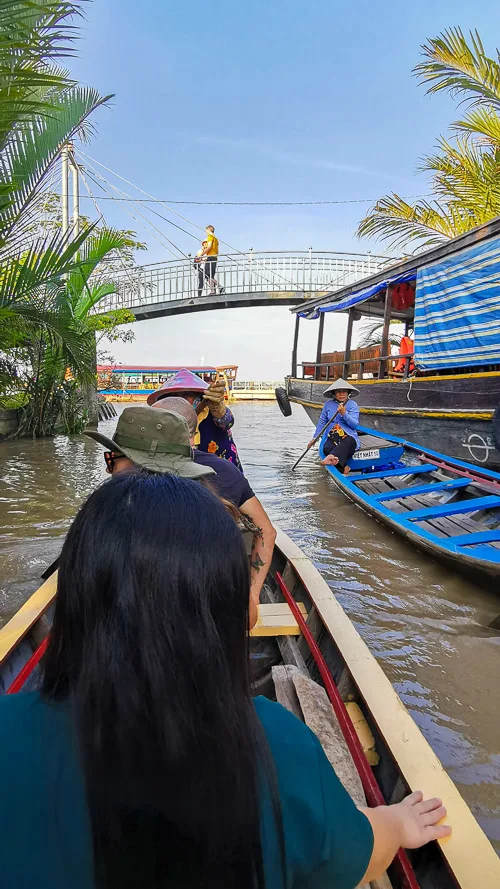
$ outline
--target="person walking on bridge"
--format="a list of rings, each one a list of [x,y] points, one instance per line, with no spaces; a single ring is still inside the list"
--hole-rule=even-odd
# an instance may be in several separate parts
[[[204,240],[194,260],[194,265],[198,275],[198,289],[197,287],[198,297],[202,296],[205,280],[208,276],[206,265],[204,261],[205,257],[204,251],[208,244],[208,240]]]
[[[206,257],[205,268],[205,276],[209,281],[211,289],[211,294],[215,294],[217,286],[219,289],[219,293],[223,294],[226,290],[219,285],[215,277],[218,259],[219,243],[214,232],[214,226],[208,225],[205,230],[206,232],[206,240],[202,244],[203,249],[199,256],[199,263]]]

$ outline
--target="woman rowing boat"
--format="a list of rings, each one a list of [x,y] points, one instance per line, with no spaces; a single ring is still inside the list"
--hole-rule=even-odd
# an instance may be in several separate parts
[[[321,463],[327,465],[336,465],[340,471],[347,473],[349,469],[347,463],[359,446],[359,440],[356,430],[359,420],[359,407],[351,396],[359,394],[359,390],[343,379],[341,377],[325,390],[324,395],[334,395],[324,404],[313,438],[308,447],[312,447],[315,439],[321,432],[325,425],[329,424],[326,428],[321,442],[325,456]]]
[[[397,805],[358,810],[343,788],[312,731],[279,705],[261,697],[251,700],[248,676],[248,626],[255,624],[256,613],[249,614],[249,571],[240,531],[220,502],[197,482],[175,477],[129,473],[114,478],[90,496],[71,528],[61,554],[54,622],[45,663],[42,690],[0,698],[0,835],[2,839],[2,881],[5,886],[45,889],[221,889],[351,889],[376,878],[389,864],[400,845],[415,848],[450,832],[437,822],[446,814],[439,800],[424,801],[416,792]]]

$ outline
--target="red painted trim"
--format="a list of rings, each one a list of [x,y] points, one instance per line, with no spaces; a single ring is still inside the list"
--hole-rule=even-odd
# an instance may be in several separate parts
[[[28,661],[21,670],[8,689],[6,695],[18,693],[34,670],[45,653],[48,645],[49,638],[48,634],[38,648],[34,652]]]
[[[441,469],[445,469],[465,478],[470,478],[471,482],[475,482],[496,489],[500,488],[500,482],[490,478],[486,475],[481,474],[480,470],[474,472],[461,470],[456,467],[451,463],[436,460],[426,456],[425,457],[425,461],[432,464]]]
[[[333,678],[322,654],[295,600],[284,582],[280,573],[276,572],[276,581],[296,620],[318,668],[329,698],[357,770],[361,780],[368,804],[372,807],[387,805],[371,768],[365,756],[363,749]],[[401,849],[397,852],[395,860],[399,866],[402,881],[401,889],[420,889],[413,869],[405,851]]]

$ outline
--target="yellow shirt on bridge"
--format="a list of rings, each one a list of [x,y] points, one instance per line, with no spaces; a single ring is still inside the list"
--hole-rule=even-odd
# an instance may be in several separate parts
[[[207,256],[217,256],[219,249],[219,243],[217,239],[214,234],[208,233],[206,239],[208,242],[208,247]]]

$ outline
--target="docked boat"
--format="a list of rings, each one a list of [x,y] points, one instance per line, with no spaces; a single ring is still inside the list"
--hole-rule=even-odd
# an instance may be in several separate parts
[[[281,406],[289,411],[289,402],[300,403],[315,424],[323,405],[323,395],[332,380],[340,376],[356,384],[363,424],[372,430],[401,436],[433,449],[470,462],[500,469],[500,217],[438,247],[385,268],[366,279],[313,299],[291,310],[296,316],[291,373],[281,394]],[[331,313],[347,313],[348,319],[345,346],[341,352],[328,351],[324,348],[325,318]],[[297,363],[300,319],[318,320],[316,359]],[[376,346],[364,348],[353,348],[360,319],[380,320],[381,334]],[[402,321],[405,338],[398,354],[390,354],[390,321]]]
[[[230,400],[231,391],[236,381],[238,365],[207,366],[203,364],[191,366],[128,365],[118,364],[97,365],[98,395],[108,401],[145,402],[148,396],[152,394],[165,382],[185,367],[209,384],[217,379],[222,379],[226,387],[226,399]]]
[[[279,531],[272,565],[261,599],[259,620],[251,635],[252,670],[256,692],[281,701],[314,728],[341,780],[358,804],[377,805],[401,800],[409,791],[420,790],[427,796],[440,796],[447,808],[453,836],[409,853],[400,852],[384,878],[376,884],[379,889],[498,889],[500,882],[500,859],[394,689],[329,588],[309,559],[286,535]],[[56,578],[53,574],[0,631],[0,694],[21,692],[37,686],[40,670],[40,661],[45,651],[56,591]]]

